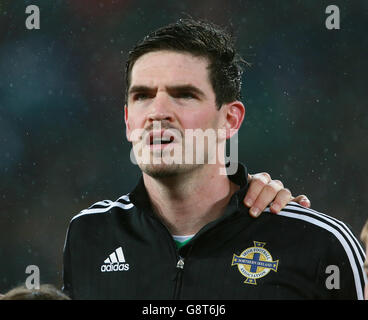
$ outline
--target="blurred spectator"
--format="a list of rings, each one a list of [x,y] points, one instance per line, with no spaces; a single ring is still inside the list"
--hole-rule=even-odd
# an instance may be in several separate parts
[[[13,288],[4,295],[0,296],[0,300],[71,300],[69,297],[50,284],[41,285],[39,289],[27,289],[24,285]]]
[[[361,239],[365,245],[366,251],[366,259],[364,263],[364,269],[368,279],[368,220],[367,220],[361,232],[361,236],[360,234]],[[368,283],[367,281],[365,288],[365,300],[368,300]]]

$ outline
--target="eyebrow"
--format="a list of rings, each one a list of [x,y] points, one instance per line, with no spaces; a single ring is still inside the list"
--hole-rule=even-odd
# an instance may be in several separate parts
[[[202,97],[206,96],[204,92],[198,88],[192,85],[175,85],[173,86],[168,86],[166,87],[169,92],[187,92],[187,91],[195,93],[200,96]],[[150,87],[142,85],[135,85],[130,88],[128,92],[128,95],[139,92],[150,92],[158,90],[154,87]]]
[[[167,87],[169,91],[178,92],[192,92],[202,97],[206,96],[205,95],[203,91],[196,87],[192,85],[179,85],[175,86],[169,86]]]
[[[130,95],[137,92],[141,92],[154,91],[154,88],[151,88],[147,86],[139,85],[137,86],[133,86],[129,89],[128,94],[129,95]]]

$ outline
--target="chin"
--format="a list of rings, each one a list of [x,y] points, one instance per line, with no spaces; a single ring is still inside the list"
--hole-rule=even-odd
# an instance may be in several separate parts
[[[192,171],[201,165],[176,164],[141,164],[139,166],[142,171],[153,178],[163,178],[176,177],[181,175],[182,174],[188,173]]]

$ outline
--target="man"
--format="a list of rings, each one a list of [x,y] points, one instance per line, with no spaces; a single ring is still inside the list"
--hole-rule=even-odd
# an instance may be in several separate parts
[[[366,274],[366,278],[368,278],[368,259],[367,261],[368,253],[368,220],[367,220],[361,232],[361,233],[360,237],[362,242],[364,243],[366,251],[366,259],[364,263],[364,270]],[[368,283],[366,283],[365,290],[365,300],[368,300]]]
[[[189,20],[181,20],[176,23],[162,28],[145,37],[129,54],[126,71],[126,94],[125,119],[128,140],[132,142],[134,155],[142,172],[142,177],[134,190],[115,201],[101,201],[74,217],[69,226],[64,252],[64,290],[74,299],[326,299],[334,298],[361,299],[364,282],[359,261],[365,256],[356,240],[345,226],[334,219],[304,208],[293,202],[277,215],[263,214],[257,220],[250,217],[243,200],[248,188],[246,168],[239,163],[235,172],[224,174],[232,165],[224,162],[225,142],[239,130],[246,111],[240,100],[241,59],[236,53],[229,35],[213,25]],[[207,140],[202,149],[187,137],[195,130],[218,133],[213,141]],[[338,267],[341,275],[331,287],[326,271],[330,265]],[[257,196],[265,193],[258,190],[252,196],[256,208],[260,209]],[[286,193],[282,191],[277,202],[283,207]],[[268,184],[266,190],[275,189]],[[267,212],[279,210],[271,207]],[[193,161],[199,156],[202,161]]]

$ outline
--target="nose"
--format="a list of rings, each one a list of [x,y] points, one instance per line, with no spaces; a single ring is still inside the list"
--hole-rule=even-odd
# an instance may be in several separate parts
[[[152,101],[150,106],[149,108],[149,112],[147,115],[147,117],[150,122],[155,121],[163,121],[161,120],[173,121],[173,112],[171,102],[169,96],[164,92],[158,92]]]

